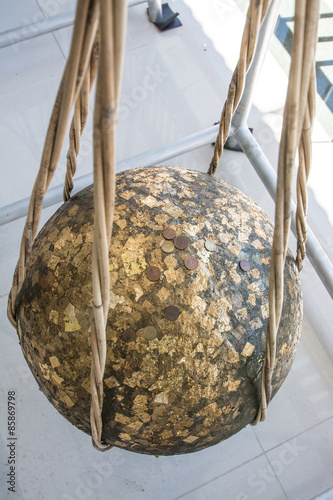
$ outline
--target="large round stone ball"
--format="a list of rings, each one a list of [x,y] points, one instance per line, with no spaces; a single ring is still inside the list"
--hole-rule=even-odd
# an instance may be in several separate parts
[[[110,255],[111,300],[107,326],[107,355],[104,381],[103,438],[108,443],[141,453],[164,455],[192,452],[216,444],[242,429],[254,419],[259,404],[261,372],[266,349],[265,342],[268,318],[268,294],[270,255],[273,230],[269,219],[261,209],[238,190],[204,173],[175,167],[138,168],[118,174],[116,204]],[[94,211],[93,190],[90,186],[64,204],[48,222],[37,237],[27,269],[25,281],[18,297],[18,329],[24,355],[42,391],[63,416],[83,431],[90,433],[90,370],[91,364],[90,325],[92,309],[91,262]],[[277,391],[290,369],[300,335],[302,311],[301,287],[292,256],[288,254],[286,263],[283,312],[277,340],[277,355],[273,381],[273,395]]]

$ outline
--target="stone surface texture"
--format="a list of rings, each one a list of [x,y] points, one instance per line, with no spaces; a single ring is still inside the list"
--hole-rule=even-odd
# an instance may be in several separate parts
[[[110,251],[111,302],[107,326],[107,357],[104,381],[103,438],[111,444],[141,453],[165,455],[193,452],[218,443],[242,429],[254,419],[259,402],[260,375],[263,363],[268,315],[268,291],[270,254],[273,230],[271,221],[259,207],[239,191],[207,174],[177,167],[149,167],[123,172],[117,175],[116,207]],[[92,306],[91,255],[93,228],[93,191],[91,187],[80,192],[58,210],[38,235],[27,269],[25,281],[19,296],[18,331],[24,355],[42,391],[63,416],[83,431],[90,433],[90,323]],[[287,375],[293,361],[301,331],[302,313],[301,287],[292,256],[288,253],[285,269],[284,305],[277,343],[277,356],[273,382],[274,395]],[[161,247],[166,241],[162,232],[168,227],[174,228],[177,236],[186,236],[188,247],[165,253]],[[150,266],[159,267],[161,274],[157,281],[148,280],[147,271]],[[198,259],[198,266],[190,271],[183,262],[188,255]],[[165,309],[173,305],[180,313],[175,320],[167,319]],[[241,260],[249,261],[250,269],[244,272],[239,265]],[[214,252],[206,249],[206,241],[215,242]]]

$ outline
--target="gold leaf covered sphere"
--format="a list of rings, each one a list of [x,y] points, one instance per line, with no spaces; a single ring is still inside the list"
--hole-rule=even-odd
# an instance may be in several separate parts
[[[137,452],[156,455],[167,455],[192,452],[216,444],[242,429],[254,419],[259,403],[260,376],[266,349],[265,342],[268,318],[268,291],[270,255],[273,230],[271,221],[260,208],[238,190],[204,173],[176,167],[151,167],[135,169],[118,174],[115,214],[110,252],[111,301],[107,325],[107,355],[104,382],[103,439],[108,443]],[[89,187],[77,194],[54,214],[38,235],[27,268],[26,277],[18,298],[18,329],[24,355],[42,391],[63,416],[83,431],[90,433],[90,368],[91,364],[90,327],[92,300],[91,273],[91,255],[93,228],[93,189]],[[273,396],[285,379],[293,361],[301,330],[302,302],[300,283],[292,255],[288,253],[285,269],[284,305],[277,341],[277,358],[273,378]]]

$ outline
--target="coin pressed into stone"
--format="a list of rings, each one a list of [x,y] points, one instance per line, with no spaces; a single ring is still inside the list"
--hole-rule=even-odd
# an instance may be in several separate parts
[[[246,260],[241,260],[239,263],[239,265],[242,271],[247,272],[249,271],[251,267],[250,263]]]
[[[142,332],[143,338],[144,336],[147,340],[151,340],[157,337],[157,332],[155,328],[151,326],[147,326],[149,327],[145,327]]]
[[[188,241],[187,237],[186,237],[182,235],[181,236],[177,236],[174,241],[174,244],[177,249],[183,250],[187,248],[189,242]]]
[[[207,239],[205,242],[205,247],[208,251],[212,252],[216,251],[217,247],[215,241],[211,239]]]
[[[189,270],[193,270],[197,268],[198,266],[198,261],[196,257],[191,256],[187,256],[186,258],[185,256],[184,263],[185,267]]]
[[[166,253],[170,253],[174,251],[175,248],[173,242],[171,241],[165,241],[162,245],[162,251]]]
[[[169,227],[166,227],[163,232],[163,235],[166,240],[171,240],[175,238],[176,236],[176,232],[173,228]]]
[[[178,318],[180,314],[180,310],[175,306],[169,306],[164,310],[165,318],[171,321],[176,321]]]
[[[152,281],[156,281],[160,278],[161,272],[161,270],[156,266],[150,266],[146,271],[146,275],[149,280]]]
[[[136,332],[133,329],[129,328],[125,330],[124,329],[123,335],[122,333],[123,339],[127,342],[131,342],[135,340],[137,335],[136,336]]]

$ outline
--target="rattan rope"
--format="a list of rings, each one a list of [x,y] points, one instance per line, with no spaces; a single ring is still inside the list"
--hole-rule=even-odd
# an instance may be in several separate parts
[[[296,263],[299,271],[301,271],[306,254],[307,228],[306,218],[308,208],[307,185],[311,164],[311,156],[312,152],[311,147],[311,136],[315,110],[316,84],[315,67],[314,65],[310,83],[307,107],[299,149],[299,163],[297,179],[297,202],[296,219],[297,241],[297,246]]]
[[[243,93],[246,82],[246,75],[251,65],[257,44],[261,25],[264,19],[270,4],[270,0],[252,0],[249,6],[247,13],[246,21],[242,38],[239,59],[231,80],[228,91],[228,95],[223,108],[220,120],[219,130],[215,144],[213,155],[208,172],[208,173],[215,176],[223,150],[224,145],[228,137],[230,130],[232,117],[236,110]]]
[[[67,166],[63,194],[63,198],[66,202],[70,197],[74,186],[73,183],[73,178],[76,172],[77,166],[77,158],[80,148],[80,140],[87,121],[89,108],[89,96],[97,74],[99,54],[99,38],[97,34],[92,51],[90,61],[90,66],[86,72],[79,95],[76,100],[69,135],[69,147],[67,155]]]
[[[258,412],[253,424],[266,419],[267,408],[272,396],[272,377],[275,365],[276,355],[276,338],[279,326],[283,302],[283,289],[284,285],[283,276],[288,243],[291,218],[291,213],[290,209],[293,174],[296,152],[299,145],[305,156],[304,140],[301,143],[302,128],[305,123],[306,130],[311,130],[308,119],[310,115],[313,119],[313,104],[311,100],[311,113],[309,109],[309,92],[313,92],[310,82],[314,65],[319,13],[319,0],[313,0],[309,3],[302,0],[296,0],[293,45],[288,87],[283,122],[279,156],[276,200],[275,223],[272,247],[270,270],[269,297],[269,316],[266,340],[266,353],[261,378],[261,399]]]
[[[82,84],[83,78],[86,72],[97,30],[99,12],[95,0],[83,0],[78,2],[76,18],[73,33],[73,41],[64,73],[59,88],[53,109],[44,145],[40,166],[30,199],[27,217],[22,236],[19,258],[14,273],[12,285],[8,300],[7,315],[12,325],[16,328],[17,324],[16,317],[16,299],[25,277],[26,264],[31,252],[33,243],[39,226],[44,196],[49,186],[58,163],[66,131],[69,116],[72,108]]]
[[[115,200],[115,173],[116,169],[115,142],[116,119],[118,111],[125,36],[127,5],[123,0],[100,0],[101,11],[100,30],[101,42],[95,104],[94,125],[94,196],[95,212],[92,257],[93,311],[91,326],[91,342],[92,354],[91,377],[91,404],[90,419],[93,445],[100,451],[104,451],[112,447],[102,442],[103,380],[106,358],[106,336],[105,332],[110,300],[109,257],[109,249],[112,231]]]

